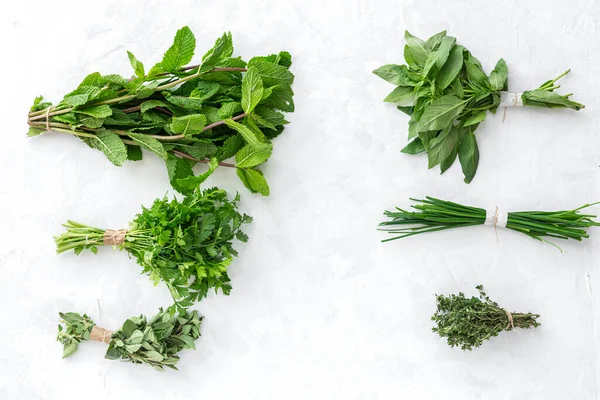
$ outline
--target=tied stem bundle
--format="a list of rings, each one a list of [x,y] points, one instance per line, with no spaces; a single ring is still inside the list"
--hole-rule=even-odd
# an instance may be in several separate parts
[[[416,154],[427,152],[429,169],[439,165],[442,174],[459,158],[465,183],[470,183],[478,170],[479,152],[474,132],[490,111],[494,115],[499,106],[530,106],[534,107],[582,109],[585,105],[569,100],[571,94],[561,95],[554,91],[561,87],[556,82],[571,71],[569,70],[555,78],[545,82],[538,88],[520,93],[508,93],[508,68],[504,60],[500,59],[489,76],[484,72],[480,62],[463,46],[456,44],[456,39],[441,32],[424,41],[406,31],[404,51],[405,65],[388,64],[372,72],[397,87],[383,101],[401,104],[397,108],[411,117],[408,123],[408,145],[401,150],[405,154]]]
[[[168,367],[177,370],[175,366],[179,360],[177,353],[184,349],[195,349],[195,341],[199,338],[202,319],[196,311],[182,310],[176,313],[172,308],[163,312],[162,308],[149,322],[145,316],[132,317],[125,321],[121,328],[113,332],[99,327],[86,315],[71,312],[67,313],[59,313],[64,327],[59,324],[57,340],[64,344],[63,353],[63,358],[67,358],[76,352],[80,343],[86,341],[95,341],[109,344],[105,358],[113,360],[119,359],[138,364],[147,364],[158,370]]]
[[[394,211],[385,211],[384,215],[391,220],[380,223],[380,229],[394,235],[394,237],[383,240],[385,242],[425,233],[470,226],[482,225],[486,223],[487,213],[485,209],[460,204],[427,196],[425,199],[409,199],[417,204],[410,206],[416,211],[410,211],[398,208]],[[584,205],[573,210],[553,211],[533,211],[509,212],[506,223],[506,228],[525,234],[535,239],[549,243],[560,249],[557,245],[545,238],[572,239],[580,241],[589,237],[586,229],[600,224],[594,220],[595,215],[579,213],[581,210],[599,203]],[[498,217],[496,212],[492,219],[496,221],[493,225],[497,226]]]
[[[447,339],[447,343],[452,347],[458,346],[463,350],[470,350],[474,347],[478,347],[485,341],[496,336],[503,331],[512,331],[516,328],[528,329],[540,326],[536,319],[541,316],[537,314],[511,312],[502,308],[487,296],[481,285],[476,287],[479,292],[479,298],[475,297],[468,298],[461,292],[447,296],[437,295],[437,310],[432,317],[437,326],[431,329],[441,337]]]
[[[155,64],[147,73],[143,64],[132,53],[127,52],[135,74],[131,80],[116,74],[104,75],[97,72],[88,75],[75,90],[66,95],[58,104],[54,105],[40,97],[36,98],[28,116],[29,136],[36,136],[49,131],[66,133],[77,137],[93,148],[101,150],[114,165],[121,166],[126,160],[137,161],[142,159],[142,149],[154,153],[165,161],[170,182],[177,191],[186,194],[198,187],[219,166],[233,168],[243,183],[251,192],[269,196],[270,189],[259,167],[269,159],[273,150],[272,140],[283,132],[287,122],[282,112],[294,112],[292,84],[295,76],[289,71],[292,61],[291,55],[284,51],[274,55],[252,57],[248,62],[233,56],[232,34],[225,33],[203,57],[201,64],[185,66],[191,61],[196,49],[196,40],[189,27],[183,27],[176,34],[173,45],[166,51],[161,62]],[[196,176],[191,168],[198,163],[208,164],[208,171]],[[235,163],[224,161],[235,156]]]
[[[231,202],[227,198],[227,193],[223,190],[213,188],[202,191],[198,189],[180,201],[176,199],[169,201],[165,198],[155,200],[150,208],[142,208],[142,212],[135,217],[127,230],[108,230],[90,226],[69,220],[63,226],[68,230],[55,238],[58,254],[71,250],[78,254],[87,248],[95,254],[99,246],[111,245],[127,252],[134,256],[155,285],[162,281],[166,284],[177,306],[186,307],[206,296],[210,287],[229,295],[231,288],[227,267],[238,253],[233,247],[234,238],[245,243],[248,238],[241,230],[243,224],[251,222],[252,218],[237,211],[238,195]]]

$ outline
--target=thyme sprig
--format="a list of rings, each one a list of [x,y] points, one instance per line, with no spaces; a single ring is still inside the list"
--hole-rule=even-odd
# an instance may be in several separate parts
[[[479,292],[479,298],[475,297],[467,298],[462,292],[446,296],[437,294],[437,309],[431,319],[438,325],[432,329],[441,337],[447,339],[447,343],[452,347],[458,346],[463,350],[471,350],[475,347],[479,347],[485,341],[496,336],[503,331],[511,331],[516,328],[529,329],[541,326],[537,319],[541,316],[537,314],[510,312],[500,307],[496,302],[492,301],[484,291],[482,285],[476,287]]]

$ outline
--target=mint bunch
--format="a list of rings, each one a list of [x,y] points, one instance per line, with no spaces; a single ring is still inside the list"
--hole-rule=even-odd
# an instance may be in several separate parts
[[[424,41],[406,31],[404,51],[405,65],[388,64],[372,72],[397,87],[383,100],[399,104],[398,109],[411,117],[408,123],[408,145],[401,150],[405,154],[416,154],[427,152],[429,169],[439,165],[442,174],[459,158],[465,183],[470,183],[476,174],[479,161],[479,152],[474,132],[489,112],[495,113],[508,89],[508,67],[502,58],[488,76],[483,70],[480,62],[463,46],[456,44],[456,39],[441,32]],[[545,82],[538,88],[511,95],[515,104],[505,104],[553,108],[583,109],[585,105],[569,100],[571,94],[561,95],[554,91],[561,87],[555,82],[568,73],[567,71],[556,78]]]
[[[171,185],[178,191],[185,194],[194,190],[219,166],[234,168],[244,184],[251,192],[269,196],[270,189],[259,167],[269,159],[273,150],[272,139],[281,134],[287,122],[282,112],[294,112],[292,84],[295,76],[289,71],[292,61],[289,52],[251,58],[248,62],[233,56],[232,34],[224,34],[203,57],[199,65],[185,66],[193,59],[197,41],[188,27],[183,27],[176,34],[173,45],[165,52],[163,59],[148,70],[132,53],[127,52],[135,75],[130,79],[115,74],[103,75],[97,72],[87,76],[77,88],[68,94],[55,106],[40,97],[36,98],[29,114],[29,136],[36,136],[49,131],[62,132],[76,136],[91,147],[102,151],[113,164],[120,166],[127,160],[135,161],[143,159],[141,148],[153,153],[165,161]],[[208,164],[208,169],[197,177],[191,168],[198,163]],[[235,163],[224,161],[234,157]]]
[[[166,367],[177,370],[176,365],[179,360],[178,353],[184,349],[195,349],[195,341],[199,338],[202,319],[196,311],[181,310],[177,313],[173,309],[161,310],[150,321],[143,315],[127,319],[121,328],[113,332],[97,327],[93,321],[87,316],[71,312],[67,313],[59,313],[64,327],[59,324],[57,340],[64,344],[63,358],[67,358],[77,351],[78,345],[82,342],[91,340],[104,342],[109,344],[105,358],[112,360],[120,359],[138,364],[147,364],[158,370],[162,370]]]
[[[71,250],[78,254],[87,249],[96,253],[99,246],[112,245],[131,254],[142,268],[142,273],[148,275],[155,285],[164,281],[178,307],[188,307],[208,294],[209,289],[220,290],[225,294],[229,294],[231,290],[230,280],[227,273],[227,268],[238,253],[233,247],[234,239],[245,243],[248,239],[241,229],[242,225],[252,221],[251,217],[237,211],[238,195],[230,202],[224,190],[213,188],[202,191],[196,190],[182,200],[156,199],[150,208],[142,207],[142,212],[136,216],[127,229],[115,231],[90,226],[69,220],[63,226],[68,230],[55,238],[58,254]]]

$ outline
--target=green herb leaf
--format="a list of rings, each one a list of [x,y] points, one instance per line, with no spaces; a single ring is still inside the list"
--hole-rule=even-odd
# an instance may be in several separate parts
[[[490,74],[489,80],[490,84],[492,90],[504,91],[508,90],[508,68],[504,60],[500,59],[497,63],[494,69]]]
[[[196,43],[195,36],[187,26],[185,26],[177,31],[173,44],[165,53],[162,61],[161,62],[161,67],[168,72],[177,72],[182,67],[191,61],[195,51]]]
[[[230,119],[225,120],[225,124],[229,127],[237,131],[244,139],[249,145],[256,148],[260,147],[261,143],[260,139],[257,137],[255,133],[246,126]]]
[[[242,97],[241,101],[242,107],[245,113],[250,114],[262,99],[264,94],[263,83],[258,71],[255,67],[249,67],[245,76],[242,82]]]
[[[404,86],[399,86],[391,92],[384,100],[384,102],[400,102],[405,100],[409,98],[413,95],[414,89],[415,88]]]
[[[441,130],[451,125],[453,121],[457,118],[466,105],[466,101],[461,99],[452,94],[441,97],[429,105],[425,110],[419,122],[417,130],[421,132],[433,130]]]
[[[462,139],[460,145],[458,156],[461,164],[465,183],[470,183],[476,173],[479,160],[479,153],[478,148],[474,134],[472,132],[468,132]]]
[[[180,117],[174,117],[171,122],[170,127],[173,133],[182,134],[187,138],[191,138],[192,136],[203,132],[203,130],[206,124],[206,117],[201,114],[193,114]]]
[[[413,60],[418,66],[423,67],[427,59],[429,51],[427,49],[424,41],[412,35],[407,31],[405,31],[405,40],[408,47]]]
[[[437,75],[436,79],[438,90],[442,91],[448,87],[454,80],[463,67],[463,53],[464,47],[456,45],[451,50],[446,61],[440,69]]]
[[[113,164],[120,167],[127,158],[127,150],[121,138],[113,132],[107,129],[102,128],[96,132],[96,139],[92,142],[94,147],[102,151]]]
[[[249,168],[254,167],[268,160],[272,153],[273,145],[270,143],[260,143],[258,146],[248,145],[245,146],[237,152],[236,157],[236,166],[239,168]]]
[[[268,196],[270,194],[270,190],[268,185],[261,171],[256,169],[237,168],[237,174],[240,179],[249,190],[253,193],[258,193],[264,196]]]
[[[133,141],[142,147],[152,152],[157,155],[163,159],[167,160],[167,153],[163,146],[161,142],[156,139],[144,134],[134,133],[131,132],[127,134]]]
[[[145,77],[145,72],[143,64],[139,61],[136,58],[131,52],[127,51],[127,52],[129,59],[131,65],[134,70],[135,75],[142,78]]]

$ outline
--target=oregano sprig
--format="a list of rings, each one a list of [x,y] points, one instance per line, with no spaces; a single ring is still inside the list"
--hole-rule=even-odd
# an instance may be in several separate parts
[[[442,174],[459,158],[465,183],[470,183],[477,171],[479,160],[479,152],[474,132],[489,112],[495,113],[499,106],[515,106],[519,105],[552,108],[583,109],[584,105],[569,99],[572,94],[560,95],[554,91],[561,87],[556,82],[571,71],[569,70],[554,79],[546,81],[538,88],[520,93],[508,93],[508,68],[504,60],[500,59],[489,76],[483,70],[481,64],[467,49],[456,43],[456,39],[441,32],[424,41],[406,31],[404,51],[405,65],[388,64],[372,72],[397,87],[383,101],[401,104],[397,108],[411,117],[408,123],[408,145],[401,150],[405,154],[416,154],[427,152],[429,169],[439,165]]]
[[[463,350],[471,350],[475,347],[479,347],[485,341],[496,336],[503,331],[511,331],[516,328],[529,329],[541,326],[537,319],[541,316],[537,314],[510,312],[491,300],[484,291],[481,285],[476,287],[479,292],[479,298],[475,297],[468,298],[461,292],[447,296],[437,295],[437,309],[431,319],[437,326],[431,329],[442,338],[446,338],[449,346],[454,347],[459,347]]]
[[[189,27],[183,27],[176,34],[173,45],[165,52],[163,59],[149,70],[129,51],[128,56],[135,75],[130,79],[115,74],[103,75],[97,72],[88,75],[76,89],[68,94],[55,106],[40,97],[36,98],[29,114],[29,136],[36,136],[48,131],[61,132],[77,136],[91,147],[102,151],[113,164],[120,166],[127,160],[137,161],[142,158],[142,148],[165,160],[170,182],[175,189],[184,194],[192,191],[208,178],[218,166],[234,168],[244,184],[251,192],[269,196],[270,189],[259,167],[269,159],[273,149],[272,140],[283,132],[286,121],[282,112],[294,112],[292,84],[295,76],[289,71],[292,62],[291,55],[284,51],[274,55],[253,57],[247,63],[239,57],[233,57],[233,46],[231,34],[225,33],[203,57],[200,65],[185,66],[192,60],[196,46],[196,40]],[[208,164],[207,171],[195,177],[192,167],[198,163]],[[234,157],[235,163],[224,162]]]
[[[200,337],[200,326],[203,318],[198,315],[197,311],[182,310],[176,311],[171,308],[164,311],[160,309],[159,313],[149,320],[143,315],[127,319],[121,328],[113,332],[99,327],[86,315],[71,312],[65,313],[59,313],[62,325],[58,324],[58,333],[57,340],[63,344],[63,358],[67,358],[77,351],[79,344],[85,341],[97,341],[109,344],[105,358],[113,360],[119,359],[138,364],[147,364],[158,370],[162,370],[166,367],[177,370],[176,365],[179,360],[178,353],[184,349],[195,349],[195,341]]]
[[[73,221],[68,221],[63,226],[68,230],[55,238],[58,254],[71,250],[78,254],[87,249],[96,253],[99,246],[111,245],[131,254],[142,268],[142,273],[147,274],[156,286],[161,281],[165,283],[178,307],[187,307],[206,296],[209,289],[220,290],[225,294],[229,294],[231,289],[227,268],[238,253],[233,246],[234,239],[245,243],[248,239],[241,229],[242,225],[252,221],[251,217],[237,211],[238,195],[230,202],[224,190],[213,188],[202,191],[198,189],[181,200],[156,199],[150,208],[142,207],[142,212],[136,216],[127,229],[113,230],[93,227]]]

